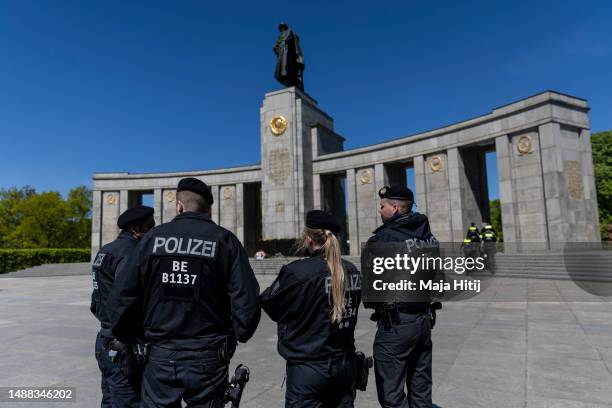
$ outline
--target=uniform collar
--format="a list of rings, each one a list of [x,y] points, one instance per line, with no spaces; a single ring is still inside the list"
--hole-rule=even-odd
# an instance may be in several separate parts
[[[121,230],[119,234],[117,239],[119,239],[136,240],[131,233],[125,230]]]
[[[410,216],[411,212],[407,212],[409,213],[405,213],[397,214],[393,216],[387,220],[383,222],[384,223],[372,232],[376,233],[386,228],[391,226],[398,221],[404,218],[406,218]]]
[[[318,257],[322,257],[324,252],[322,248],[320,248],[314,251],[310,254],[310,258]]]
[[[182,218],[198,219],[210,221],[212,221],[209,215],[205,213],[193,212],[185,212],[181,214],[180,214],[175,217],[175,219],[184,219]]]

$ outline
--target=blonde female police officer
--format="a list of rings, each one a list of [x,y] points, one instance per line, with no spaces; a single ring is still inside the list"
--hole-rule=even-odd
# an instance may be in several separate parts
[[[313,210],[307,214],[302,246],[310,252],[310,257],[283,266],[276,280],[262,295],[262,308],[278,325],[278,351],[287,362],[286,369],[287,383],[285,408],[307,407],[320,408],[353,407],[352,389],[354,376],[354,333],[361,296],[360,291],[360,275],[354,265],[341,259],[340,244],[336,236],[340,229],[338,223],[329,215],[319,210]]]

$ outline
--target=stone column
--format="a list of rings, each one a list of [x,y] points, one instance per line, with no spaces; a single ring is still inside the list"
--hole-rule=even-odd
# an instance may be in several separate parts
[[[219,186],[217,185],[212,185],[210,186],[213,199],[213,203],[211,207],[211,219],[217,224],[219,224],[220,216],[220,207]]]
[[[467,214],[463,205],[463,196],[468,193],[465,187],[465,171],[462,158],[457,147],[447,150],[448,164],[448,177],[450,201],[451,236],[453,242],[460,242],[463,238],[464,232],[467,226],[465,218]],[[472,221],[477,222],[477,220]]]
[[[92,261],[101,246],[101,232],[102,210],[102,191],[94,190],[92,194],[92,232],[91,251]]]
[[[365,243],[372,234],[372,232],[377,226],[377,203],[376,198],[377,196],[375,188],[374,171],[374,167],[368,167],[357,170],[355,183],[357,203],[356,203],[358,222],[358,245],[361,249],[361,243]],[[351,242],[354,240],[351,237]]]
[[[313,209],[323,209],[323,198],[322,196],[323,192],[321,180],[321,174],[313,174]]]
[[[244,246],[245,231],[244,226],[244,183],[240,183],[235,186],[236,195],[235,202],[235,206],[236,216],[235,214],[236,222],[236,236]]]
[[[597,195],[592,157],[591,134],[587,128],[580,131],[580,138],[583,164],[583,182],[585,190],[586,221],[587,225],[586,230],[586,240],[590,242],[600,242],[601,238],[600,231]]]
[[[448,174],[448,162],[447,155],[445,152],[428,155],[425,160],[425,179],[427,195],[427,215],[429,219],[431,228],[433,233],[440,242],[451,242],[453,228],[452,226],[449,183]]]
[[[508,135],[502,135],[495,138],[495,144],[498,174],[500,206],[502,217],[502,225],[504,237],[504,241],[510,243],[514,243],[518,241],[517,231],[516,227],[518,224],[516,216],[516,204],[513,186],[510,150],[510,146]]]
[[[589,135],[585,135],[581,129],[561,126],[557,123],[550,122],[538,127],[540,144],[543,182],[544,180],[545,209],[544,213],[548,228],[548,236],[552,249],[562,248],[565,242],[599,242],[596,198]]]
[[[359,225],[357,205],[356,177],[355,173],[355,169],[348,169],[346,172],[346,178],[348,197],[347,203],[348,207],[347,209],[350,247],[350,255],[356,256],[360,254],[359,235]]]
[[[516,202],[516,215],[518,231],[517,236],[518,241],[522,242],[525,249],[546,249],[549,242],[543,179],[539,136],[537,131],[526,131],[511,136],[510,143],[510,153],[512,169],[511,174]],[[533,245],[538,242],[542,245]]]
[[[101,240],[101,246],[102,246],[116,239],[119,231],[117,224],[117,220],[119,216],[120,205],[119,200],[119,191],[108,191],[102,193],[102,217]]]
[[[176,189],[163,189],[162,192],[162,208],[161,213],[162,219],[162,223],[166,223],[172,220],[176,215]]]
[[[260,113],[262,192],[263,223],[262,228],[263,239],[294,239],[299,237],[304,223],[305,213],[313,208],[314,202],[313,194],[312,157],[318,153],[313,151],[312,140],[318,135],[318,130],[313,133],[312,128],[318,126],[333,130],[333,121],[327,114],[318,108],[316,101],[295,88],[293,87],[266,94]]]
[[[219,224],[237,235],[236,214],[236,187],[232,185],[230,186],[221,186],[220,189],[220,220]]]
[[[375,195],[374,197],[375,203],[374,207],[377,215],[378,215],[377,208],[378,210],[378,205],[379,201],[378,192],[381,188],[388,184],[388,178],[386,173],[384,164],[380,163],[374,166],[374,174],[375,184],[374,182]],[[376,228],[382,225],[382,220],[380,216],[375,216],[375,226]]]
[[[156,225],[160,225],[162,222],[162,212],[163,204],[162,189],[155,189],[154,192],[154,217]]]
[[[416,191],[414,191],[415,197],[416,211],[417,211],[426,215],[428,211],[427,206],[427,192],[425,176],[425,164],[423,155],[414,156],[413,163],[415,183],[415,187]]]
[[[119,197],[119,214],[121,214],[126,211],[129,207],[129,191],[127,190],[120,190]]]

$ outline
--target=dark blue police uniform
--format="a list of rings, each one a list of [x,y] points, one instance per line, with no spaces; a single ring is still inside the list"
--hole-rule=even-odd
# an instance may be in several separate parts
[[[360,275],[354,265],[347,261],[343,261],[347,286],[347,301],[344,316],[340,322],[332,322],[330,301],[331,281],[331,274],[321,252],[317,250],[311,257],[290,263],[282,268],[276,280],[262,295],[262,308],[278,325],[278,351],[287,362],[286,369],[287,383],[285,408],[313,407],[320,408],[353,407],[353,396],[352,389],[355,376],[354,361],[354,333],[361,296],[361,284]]]
[[[142,331],[146,342],[150,344],[143,382],[142,407],[181,407],[181,399],[191,406],[208,407],[221,407],[223,395],[228,381],[228,365],[237,341],[245,342],[253,335],[260,318],[259,287],[244,249],[234,234],[214,223],[206,213],[185,212],[177,216],[170,222],[154,228],[142,238],[136,253],[120,272],[110,300],[113,305],[111,319],[113,335],[125,342]]]
[[[382,407],[420,408],[432,406],[432,356],[431,323],[428,303],[398,303],[399,321],[387,328],[382,321],[378,320],[373,352],[378,399]],[[413,242],[415,246],[430,245],[437,246],[437,242],[431,232],[427,217],[419,213],[405,213],[394,216],[373,232],[375,235],[367,242]],[[366,304],[366,307],[372,307],[376,304]]]
[[[109,318],[107,300],[115,279],[116,273],[121,265],[134,250],[137,246],[138,242],[131,234],[122,230],[116,240],[102,247],[94,259],[92,271],[93,287],[91,306],[91,311],[100,322],[101,328],[96,339],[95,354],[101,373],[102,402],[100,407],[140,407],[140,379],[136,377],[126,377],[121,370],[112,360],[109,356],[109,345],[112,339],[111,325]]]

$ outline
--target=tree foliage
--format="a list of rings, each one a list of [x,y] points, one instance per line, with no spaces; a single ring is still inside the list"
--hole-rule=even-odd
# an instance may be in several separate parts
[[[503,240],[503,234],[502,221],[500,201],[499,199],[494,199],[496,200],[491,200],[489,205],[490,207],[490,216],[491,224],[497,234],[499,241]]]
[[[86,248],[90,246],[91,226],[91,192],[86,186],[80,186],[71,190],[65,200],[58,192],[49,192],[37,193],[30,185],[20,188],[0,189],[0,248]]]
[[[606,131],[593,134],[591,139],[593,160],[598,203],[601,234],[601,240],[612,241],[612,131]]]

